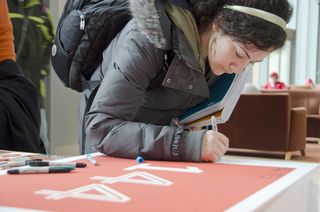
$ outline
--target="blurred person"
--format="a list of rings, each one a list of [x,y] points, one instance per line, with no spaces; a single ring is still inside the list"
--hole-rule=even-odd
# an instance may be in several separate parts
[[[9,10],[9,14],[13,27],[14,40],[16,56],[16,60],[19,64],[24,75],[32,81],[39,91],[38,95],[41,111],[41,124],[40,133],[41,137],[44,142],[47,153],[50,153],[50,147],[47,135],[47,124],[45,112],[45,97],[46,93],[45,89],[44,78],[48,73],[50,69],[50,64],[51,48],[54,41],[54,33],[53,23],[50,11],[44,4],[43,0],[7,0]]]
[[[46,153],[44,145],[39,133],[40,127],[40,111],[38,99],[38,91],[34,84],[22,74],[19,64],[15,60],[12,26],[9,16],[7,4],[6,0],[0,0],[0,80],[0,149],[5,150],[42,153]]]
[[[314,88],[314,84],[312,80],[313,79],[307,78],[304,83],[305,86],[310,86],[312,90]]]
[[[267,82],[263,87],[262,85],[261,89],[278,89],[287,90],[287,89],[284,83],[278,81],[278,74],[276,72],[272,72],[269,76],[270,80],[270,82]]]

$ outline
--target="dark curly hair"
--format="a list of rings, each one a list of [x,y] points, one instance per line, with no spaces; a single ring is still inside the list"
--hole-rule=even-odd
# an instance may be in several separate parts
[[[223,8],[224,5],[238,5],[251,7],[263,10],[274,14],[281,17],[288,23],[291,17],[293,8],[288,2],[287,0],[187,0],[192,8],[200,34],[206,30],[208,26],[214,23],[220,28],[222,33],[231,36],[234,40],[242,43],[248,47],[249,44],[253,44],[257,49],[266,51],[271,49],[275,50],[283,47],[286,41],[287,36],[285,31],[279,26],[260,18],[230,9]],[[218,15],[222,15],[222,19],[217,17]]]

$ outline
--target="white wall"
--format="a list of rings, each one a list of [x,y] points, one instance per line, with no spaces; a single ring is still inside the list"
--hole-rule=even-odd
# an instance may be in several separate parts
[[[319,9],[318,0],[298,0],[297,7],[296,6],[297,13],[296,50],[295,73],[295,79],[294,84],[299,85],[303,85],[306,78],[311,78],[314,82],[316,81],[317,59],[318,38],[319,28]]]
[[[78,148],[78,123],[77,118],[78,102],[81,94],[64,86],[52,68],[50,75],[47,80],[47,108],[48,126],[51,154],[68,155],[74,155],[79,153]],[[54,19],[55,27],[57,26],[58,20],[62,12],[65,0],[50,0],[50,9]]]

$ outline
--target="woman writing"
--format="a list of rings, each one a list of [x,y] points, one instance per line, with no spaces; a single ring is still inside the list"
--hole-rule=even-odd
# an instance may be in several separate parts
[[[133,18],[117,36],[103,53],[103,61],[90,80],[103,80],[85,120],[87,140],[85,152],[99,151],[110,156],[129,158],[143,157],[144,159],[192,161],[196,162],[207,161],[218,161],[228,148],[228,138],[220,133],[209,130],[191,132],[181,127],[168,126],[172,118],[178,118],[192,107],[209,98],[209,90],[218,79],[221,74],[240,73],[247,65],[261,61],[273,51],[282,47],[286,40],[285,27],[291,16],[292,10],[287,0],[264,1],[258,0],[176,0],[130,0],[129,3]],[[85,98],[87,94],[83,93],[79,109],[80,127]]]

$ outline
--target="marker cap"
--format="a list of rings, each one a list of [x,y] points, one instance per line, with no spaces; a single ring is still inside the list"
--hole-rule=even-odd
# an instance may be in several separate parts
[[[141,163],[143,163],[144,159],[140,156],[139,155],[136,159],[136,162]]]

